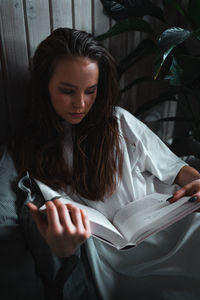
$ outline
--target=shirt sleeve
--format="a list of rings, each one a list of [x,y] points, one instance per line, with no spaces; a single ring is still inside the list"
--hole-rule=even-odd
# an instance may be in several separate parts
[[[117,114],[120,125],[120,129],[127,144],[131,144],[134,149],[131,154],[137,156],[136,161],[137,159],[137,166],[141,172],[148,172],[158,178],[159,180],[168,184],[173,184],[175,179],[181,168],[187,164],[178,157],[163,143],[159,137],[150,130],[147,126],[124,109],[118,108],[117,110]]]

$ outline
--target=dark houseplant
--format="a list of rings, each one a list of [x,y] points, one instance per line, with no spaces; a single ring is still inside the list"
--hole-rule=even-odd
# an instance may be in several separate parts
[[[120,76],[132,67],[135,67],[138,61],[146,58],[148,56],[155,61],[155,69],[151,76],[144,75],[126,84],[121,93],[123,93],[134,86],[149,81],[162,81],[166,83],[164,91],[160,92],[159,96],[153,99],[149,99],[135,111],[135,115],[139,116],[154,109],[156,105],[169,101],[178,102],[177,115],[154,121],[158,123],[171,121],[175,121],[175,129],[172,144],[169,145],[175,153],[181,156],[187,156],[191,155],[199,157],[200,151],[199,143],[200,141],[200,57],[199,53],[200,49],[200,0],[188,0],[184,7],[180,6],[180,1],[170,0],[161,1],[135,0],[117,0],[113,1],[105,0],[101,0],[106,11],[111,17],[115,19],[116,23],[110,30],[98,37],[99,41],[100,40],[128,32],[132,32],[136,31],[145,32],[146,36],[140,42],[131,53],[121,60],[119,67]],[[178,27],[175,21],[168,18],[167,13],[170,9],[177,12],[181,19],[183,25]],[[160,22],[151,22],[155,19]],[[150,16],[150,22],[146,16]]]

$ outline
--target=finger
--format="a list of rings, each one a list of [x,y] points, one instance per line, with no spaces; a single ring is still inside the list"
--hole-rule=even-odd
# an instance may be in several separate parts
[[[57,209],[60,221],[60,222],[68,231],[73,232],[75,229],[73,222],[72,222],[69,210],[66,205],[64,205],[61,201],[57,200],[54,200],[53,202]]]
[[[80,232],[84,231],[84,225],[83,227],[82,217],[80,211],[81,210],[77,207],[71,204],[67,204],[67,208],[71,211],[70,212],[71,219],[73,223]]]
[[[174,193],[174,196],[175,194],[177,198],[180,194],[182,198],[184,196],[189,196],[199,192],[200,190],[200,185],[195,183],[198,181],[196,180],[193,181],[187,184],[183,187]]]
[[[81,212],[82,222],[85,229],[88,235],[88,238],[91,234],[91,230],[90,223],[88,216],[85,214],[84,210],[81,209],[80,212]]]
[[[200,191],[200,187],[199,183],[197,184],[196,182],[198,181],[194,181],[192,182],[187,185],[186,184],[187,192],[186,190],[186,195],[191,195],[197,193],[197,195]]]
[[[186,195],[187,189],[185,185],[184,187],[183,187],[174,193],[174,195],[173,195],[175,199],[178,199]]]
[[[200,201],[200,192],[197,193],[193,195],[191,195],[193,196],[189,198],[191,199],[187,200],[192,203],[197,202],[195,201]],[[198,209],[196,210],[194,211],[198,213],[200,212],[200,209]]]
[[[46,210],[48,222],[48,227],[51,232],[56,231],[60,232],[61,228],[60,220],[59,217],[56,206],[54,205],[54,201],[47,201],[46,204]]]
[[[196,193],[193,193],[193,189],[190,189],[190,185],[189,184],[185,186],[179,190],[174,193],[173,197],[169,199],[169,202],[172,203],[176,202],[176,201],[185,196],[189,196],[190,194],[191,198],[188,200],[191,202],[193,202],[199,200],[200,202],[200,192]]]
[[[28,202],[30,203],[27,203],[27,205],[29,209],[34,221],[35,221],[36,225],[37,226],[39,231],[42,233],[46,230],[47,226],[47,222],[45,216],[39,211],[37,206],[32,203]]]
[[[175,192],[172,196],[173,197],[168,198],[167,201],[171,203],[173,203],[180,199],[181,198],[186,195],[186,186],[183,187]]]
[[[199,192],[197,193],[196,193],[192,195],[191,196],[189,200],[187,201],[192,202],[200,201],[200,192]]]

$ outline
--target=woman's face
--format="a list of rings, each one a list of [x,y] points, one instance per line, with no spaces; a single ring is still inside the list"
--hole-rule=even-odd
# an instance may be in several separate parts
[[[55,68],[54,72],[49,82],[48,87],[49,92],[52,105],[58,115],[63,119],[72,124],[78,124],[87,114],[90,110],[96,98],[97,93],[97,89],[99,74],[99,69],[97,63],[85,57],[76,57],[72,59],[66,59],[58,61]]]

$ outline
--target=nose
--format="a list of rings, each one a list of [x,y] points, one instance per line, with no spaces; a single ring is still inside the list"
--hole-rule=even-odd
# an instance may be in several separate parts
[[[73,107],[76,108],[84,108],[85,104],[85,96],[84,94],[80,94],[76,96],[73,102]]]

